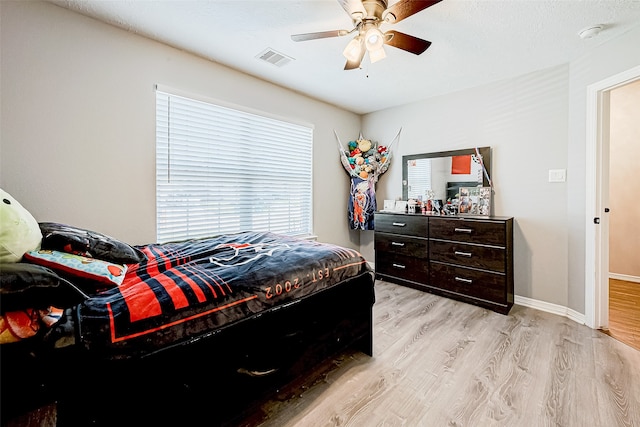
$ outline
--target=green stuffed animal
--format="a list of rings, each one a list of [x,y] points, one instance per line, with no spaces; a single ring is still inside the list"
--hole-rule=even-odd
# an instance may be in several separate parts
[[[11,263],[21,261],[24,253],[28,251],[41,249],[42,235],[38,223],[35,219],[23,206],[4,190],[0,189],[0,263]]]

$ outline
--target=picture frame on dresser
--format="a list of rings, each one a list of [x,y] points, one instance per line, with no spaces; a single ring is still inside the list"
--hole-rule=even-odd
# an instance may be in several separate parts
[[[460,187],[459,192],[460,197],[459,202],[459,215],[489,216],[491,207],[491,187]]]
[[[478,214],[484,216],[489,216],[491,212],[492,198],[492,187],[480,187],[479,193],[478,206]]]
[[[395,200],[391,200],[387,199],[388,200],[384,200],[383,210],[386,211],[394,211],[395,209]]]
[[[460,187],[459,192],[458,206],[458,210],[459,214],[472,214],[474,209],[474,205],[473,200],[471,195],[472,187]]]
[[[406,212],[407,208],[407,203],[409,203],[405,200],[400,200],[395,202],[394,211],[394,212],[398,212],[402,213]]]

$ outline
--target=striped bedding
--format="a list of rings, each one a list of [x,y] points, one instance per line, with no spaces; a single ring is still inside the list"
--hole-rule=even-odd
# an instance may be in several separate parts
[[[218,330],[248,318],[258,316],[267,310],[285,307],[351,278],[372,273],[366,261],[357,251],[334,245],[299,239],[271,233],[247,232],[184,242],[138,246],[149,258],[146,262],[129,265],[123,283],[118,287],[91,297],[73,309],[74,330],[76,343],[91,351],[95,350],[108,358],[117,359],[144,356],[172,346],[183,344],[214,334]]]

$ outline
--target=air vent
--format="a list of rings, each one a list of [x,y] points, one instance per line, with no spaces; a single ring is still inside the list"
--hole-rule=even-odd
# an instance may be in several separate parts
[[[259,54],[257,58],[276,66],[281,67],[285,65],[294,60],[294,59],[281,53],[277,52],[271,48],[267,48],[267,49]]]

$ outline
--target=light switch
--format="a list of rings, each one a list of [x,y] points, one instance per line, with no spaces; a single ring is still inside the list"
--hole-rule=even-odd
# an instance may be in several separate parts
[[[565,182],[566,180],[566,169],[551,169],[553,170],[549,170],[549,182]]]

